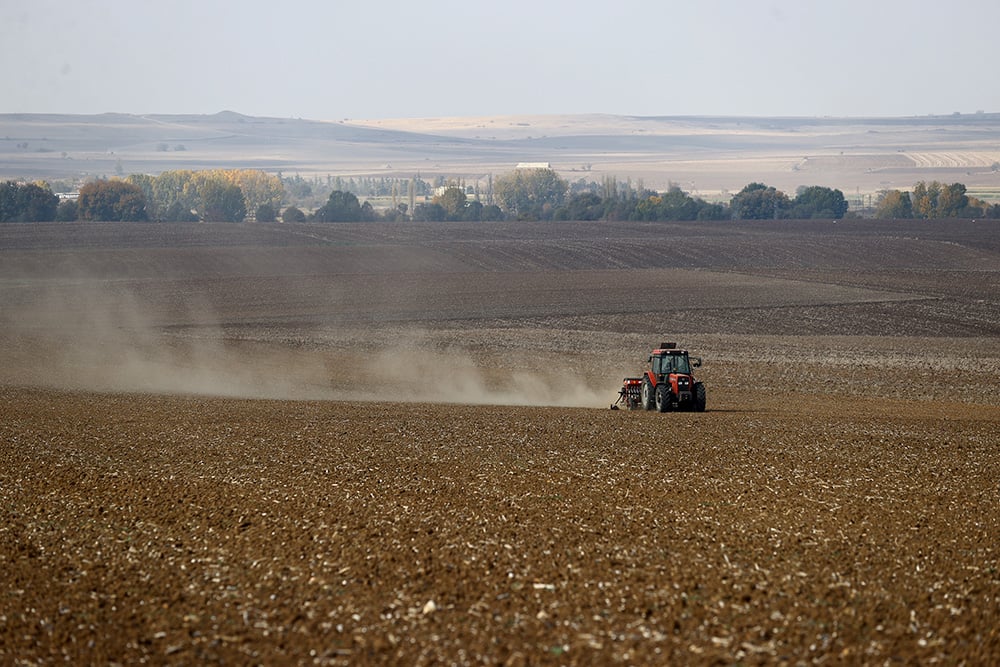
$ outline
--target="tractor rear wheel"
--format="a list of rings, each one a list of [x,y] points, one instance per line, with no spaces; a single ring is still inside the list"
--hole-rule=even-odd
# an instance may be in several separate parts
[[[656,387],[655,397],[656,409],[660,412],[665,412],[673,408],[674,396],[666,384],[661,384]]]
[[[641,391],[641,399],[642,407],[646,410],[653,410],[655,406],[655,392],[652,384],[648,377],[644,377],[643,379]]]
[[[696,412],[704,412],[706,408],[707,394],[705,386],[699,382],[695,383],[695,387],[693,407]]]

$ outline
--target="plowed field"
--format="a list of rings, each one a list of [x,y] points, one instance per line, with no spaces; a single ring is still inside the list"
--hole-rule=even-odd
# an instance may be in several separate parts
[[[375,225],[0,225],[0,469],[0,663],[597,664],[996,664],[1000,651],[1000,226],[969,222],[865,223]],[[708,411],[664,414],[608,409],[623,375],[635,375],[660,340],[676,340],[703,359]]]

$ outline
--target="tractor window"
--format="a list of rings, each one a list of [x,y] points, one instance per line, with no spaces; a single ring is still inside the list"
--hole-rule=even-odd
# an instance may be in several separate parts
[[[675,355],[673,361],[675,373],[690,374],[691,370],[688,358],[686,355]]]
[[[653,357],[652,363],[653,361],[652,369],[654,374],[658,375],[666,373],[669,373],[669,362],[667,358],[661,356]]]
[[[656,374],[668,374],[673,373],[690,374],[691,370],[687,356],[683,355],[663,355],[662,357],[654,358],[653,363],[653,372]]]
[[[658,367],[655,371],[658,374],[667,374],[671,372],[670,360],[668,356],[663,356],[658,358],[655,362]]]

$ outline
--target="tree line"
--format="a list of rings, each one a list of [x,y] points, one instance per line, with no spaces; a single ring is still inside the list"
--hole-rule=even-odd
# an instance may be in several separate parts
[[[196,171],[184,170],[165,171],[156,176],[135,174],[122,178],[92,180],[80,187],[77,199],[60,200],[45,182],[21,183],[13,181],[0,182],[0,222],[93,220],[98,221],[200,221],[241,222],[249,218],[261,222],[333,222],[384,221],[603,220],[668,221],[791,219],[839,219],[848,214],[848,202],[840,190],[819,186],[800,187],[793,197],[764,183],[750,183],[726,202],[708,202],[673,185],[662,193],[608,176],[599,182],[579,181],[571,185],[551,169],[518,169],[491,179],[485,193],[458,181],[438,186],[428,202],[429,184],[421,179],[369,179],[364,186],[389,193],[393,205],[379,210],[346,187],[344,179],[327,179],[327,185],[334,187],[323,204],[308,212],[288,203],[290,189],[302,194],[311,184],[298,176],[289,179],[252,169]],[[917,182],[912,192],[894,190],[881,193],[874,211],[876,218],[926,218],[975,217],[1000,218],[1000,205],[990,205],[967,195],[965,185]]]
[[[882,193],[875,208],[874,216],[879,219],[927,219],[950,218],[1000,218],[1000,205],[990,205],[967,194],[966,186],[960,183],[944,184],[937,181],[925,182],[921,181],[915,184],[912,192],[896,190],[889,190]]]
[[[10,181],[0,184],[0,222],[35,221],[199,221],[242,222],[251,211],[258,221],[274,221],[284,196],[284,190],[280,179],[260,170],[165,171],[156,176],[141,174],[130,175],[126,178],[101,179],[90,181],[81,186],[75,199],[60,200],[45,182],[21,183]]]

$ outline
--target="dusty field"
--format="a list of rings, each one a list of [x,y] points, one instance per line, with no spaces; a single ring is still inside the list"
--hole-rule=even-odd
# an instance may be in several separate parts
[[[869,224],[292,226],[152,225],[0,226],[0,565],[6,583],[0,600],[0,663],[274,663],[359,664],[996,663],[1000,655],[1000,227],[966,223]],[[621,376],[638,371],[651,344],[674,337],[705,359],[708,412],[663,414],[607,410]]]

